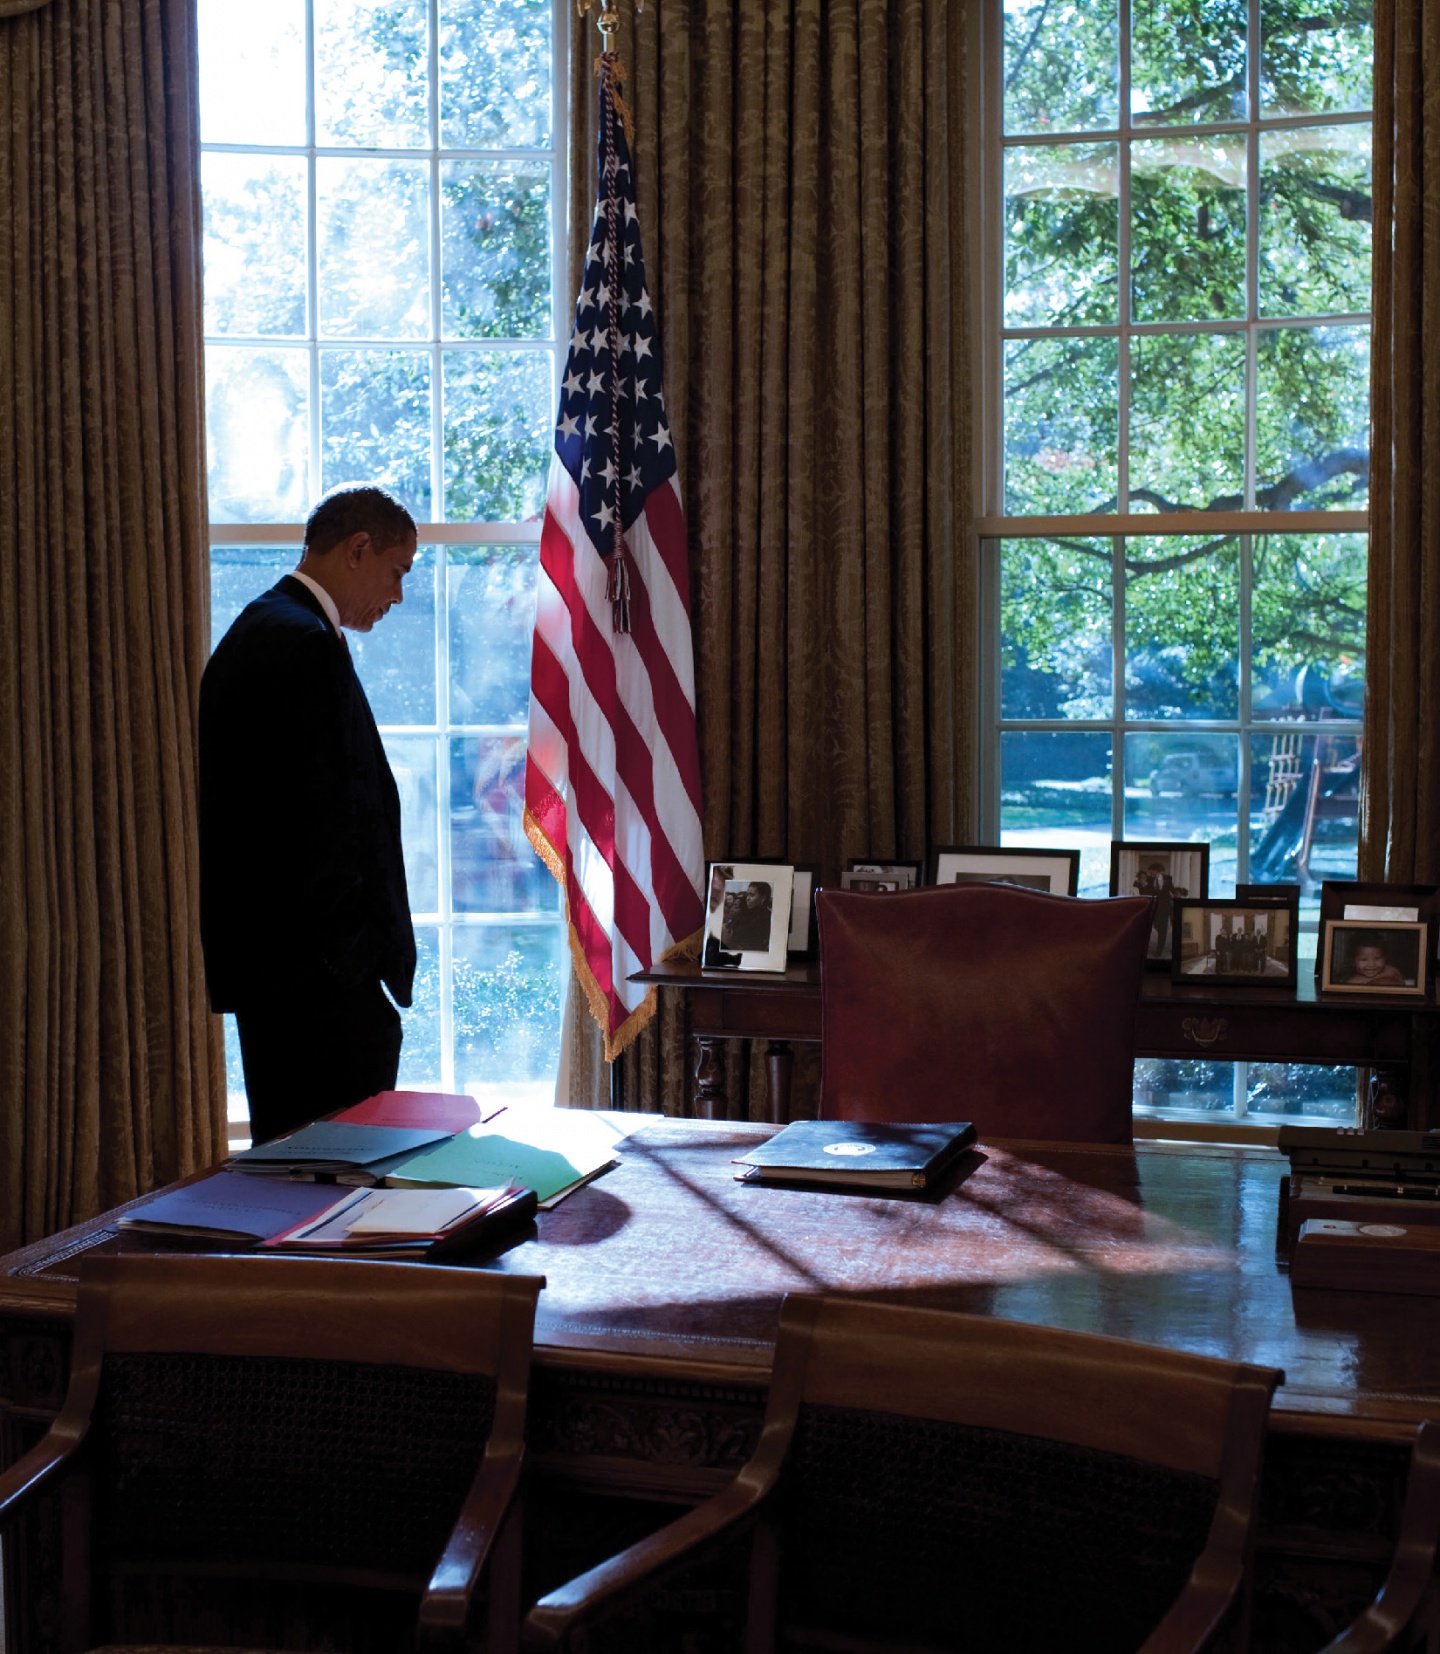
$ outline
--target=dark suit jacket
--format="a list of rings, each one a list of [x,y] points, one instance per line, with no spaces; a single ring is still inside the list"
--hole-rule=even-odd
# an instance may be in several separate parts
[[[331,628],[316,598],[301,582],[287,576],[247,606],[216,648],[203,674],[199,716],[199,816],[201,863],[201,928],[210,1000],[216,1011],[265,1005],[284,995],[383,981],[399,1005],[410,1005],[416,958],[404,869],[398,792],[370,709],[343,642]]]

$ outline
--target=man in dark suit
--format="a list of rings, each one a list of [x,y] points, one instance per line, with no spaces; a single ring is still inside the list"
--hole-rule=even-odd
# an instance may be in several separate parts
[[[410,1005],[416,957],[403,860],[398,792],[369,706],[340,628],[368,632],[396,602],[416,551],[416,526],[405,508],[379,488],[352,487],[330,494],[310,515],[298,569],[246,606],[215,650],[202,678],[199,721],[201,932],[212,1008],[236,1013],[254,1141],[260,1142],[395,1084],[401,1040],[398,1006]]]

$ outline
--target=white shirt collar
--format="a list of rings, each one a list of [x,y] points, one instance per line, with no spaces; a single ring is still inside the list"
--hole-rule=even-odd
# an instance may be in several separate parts
[[[295,570],[291,576],[305,585],[318,600],[337,636],[341,635],[341,623],[337,605],[328,592],[317,582],[305,573]]]

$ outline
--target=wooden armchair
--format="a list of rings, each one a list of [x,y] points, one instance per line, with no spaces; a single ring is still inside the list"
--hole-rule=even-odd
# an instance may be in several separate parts
[[[1421,1424],[1412,1455],[1397,1546],[1388,1576],[1374,1603],[1348,1628],[1325,1647],[1321,1654],[1434,1654],[1440,1651],[1440,1583],[1436,1580],[1437,1544],[1440,1540],[1440,1424],[1426,1422]]]
[[[803,1648],[1051,1654],[1076,1647],[1164,1654],[1203,1649],[1221,1626],[1242,1636],[1253,1511],[1266,1418],[1280,1373],[1106,1338],[962,1315],[792,1294],[785,1303],[767,1412],[758,1451],[726,1490],[668,1527],[540,1600],[525,1622],[525,1649],[654,1650],[692,1646],[702,1626],[661,1625],[645,1604],[676,1599],[675,1580],[687,1564],[728,1537],[749,1533],[747,1649]]]
[[[57,1521],[46,1491],[59,1489],[64,1543],[59,1587],[61,1648],[216,1645],[254,1648],[457,1649],[474,1647],[472,1601],[487,1588],[491,1654],[516,1646],[519,1620],[519,1488],[535,1305],[543,1280],[460,1269],[357,1260],[141,1255],[93,1259],[82,1268],[70,1382],[63,1409],[44,1440],[0,1477],[0,1524]]]

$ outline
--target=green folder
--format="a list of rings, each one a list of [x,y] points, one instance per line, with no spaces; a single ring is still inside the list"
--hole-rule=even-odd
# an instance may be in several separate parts
[[[391,1187],[494,1187],[509,1182],[533,1190],[539,1203],[548,1202],[615,1163],[617,1134],[599,1119],[562,1111],[529,1114],[518,1110],[505,1113],[505,1132],[480,1123],[431,1148],[422,1150],[388,1173],[384,1181]]]

